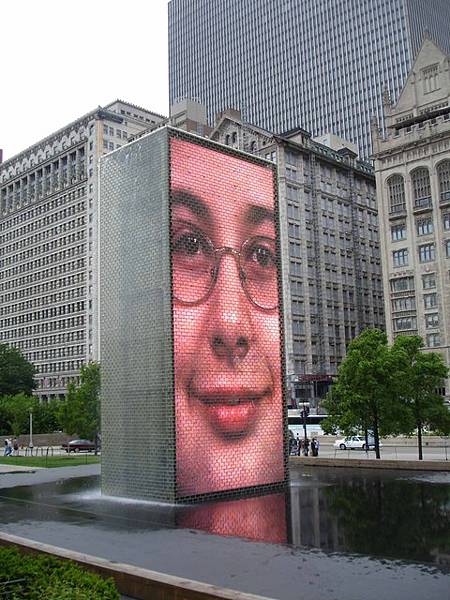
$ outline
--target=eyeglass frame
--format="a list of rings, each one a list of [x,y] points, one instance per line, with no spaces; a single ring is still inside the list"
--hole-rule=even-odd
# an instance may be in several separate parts
[[[257,308],[264,311],[271,312],[279,307],[279,272],[277,267],[276,271],[277,291],[277,302],[274,306],[266,307],[259,305],[251,296],[245,284],[246,274],[241,264],[242,251],[245,245],[252,240],[268,240],[274,243],[277,254],[278,252],[275,238],[271,238],[267,236],[252,236],[243,241],[240,247],[240,250],[227,246],[216,248],[209,237],[200,231],[199,234],[201,234],[213,251],[214,260],[214,264],[211,275],[211,282],[206,293],[199,300],[191,301],[186,301],[179,298],[173,293],[173,297],[180,303],[186,306],[196,306],[207,301],[214,289],[219,273],[221,260],[224,255],[229,254],[235,258],[239,271],[239,279],[243,290],[248,300]],[[171,246],[172,268],[173,270],[173,250],[171,241]],[[183,223],[192,227],[190,222]],[[196,234],[195,227],[193,231]]]

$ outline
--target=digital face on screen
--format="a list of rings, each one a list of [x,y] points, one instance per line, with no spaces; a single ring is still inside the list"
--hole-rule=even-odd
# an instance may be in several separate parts
[[[281,383],[280,330],[278,303],[278,265],[274,208],[273,169],[188,141],[172,138],[170,147],[171,223],[175,393],[177,492],[181,497],[284,481],[282,388]]]

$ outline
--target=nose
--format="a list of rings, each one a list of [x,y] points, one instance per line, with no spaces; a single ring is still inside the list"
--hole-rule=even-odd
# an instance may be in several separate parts
[[[244,292],[241,283],[238,264],[234,257],[229,254],[222,257],[214,290],[209,299],[210,312],[209,317],[209,326],[208,334],[210,347],[214,355],[218,358],[232,364],[245,358],[249,351],[253,336],[251,317],[251,305]]]

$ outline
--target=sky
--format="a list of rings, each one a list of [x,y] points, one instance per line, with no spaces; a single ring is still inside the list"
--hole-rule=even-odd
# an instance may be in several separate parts
[[[0,76],[0,143],[4,161],[100,105],[105,105],[118,98],[164,115],[168,115],[167,14],[168,0],[49,0],[0,0],[0,22],[1,26],[0,49],[2,56]]]

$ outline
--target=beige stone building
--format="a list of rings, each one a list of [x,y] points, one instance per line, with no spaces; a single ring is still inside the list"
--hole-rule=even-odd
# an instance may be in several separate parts
[[[142,131],[157,127],[166,118],[129,103],[118,100],[104,107],[99,107],[13,157],[0,164],[0,342],[16,347],[38,368],[36,394],[43,400],[62,397],[70,380],[77,380],[81,365],[97,358],[98,329],[97,320],[97,217],[98,205],[97,182],[97,164],[100,156],[124,144]]]
[[[345,355],[348,343],[366,327],[384,328],[384,316],[374,173],[370,165],[357,159],[353,146],[335,136],[328,137],[325,145],[311,138],[309,133],[300,128],[282,135],[276,135],[242,121],[239,111],[227,110],[219,115],[217,124],[211,135],[212,139],[275,161],[278,166],[278,190],[280,210],[280,231],[283,260],[282,274],[284,303],[286,370],[292,390],[298,398],[310,399],[313,410],[329,387],[332,378]]]
[[[397,102],[392,104],[386,91],[385,98],[385,113],[388,133],[385,137],[381,135],[376,122],[372,124],[378,202],[387,330],[391,340],[398,334],[421,335],[428,350],[440,351],[450,366],[450,58],[437,47],[429,38],[425,39]],[[442,391],[450,401],[450,380]]]

